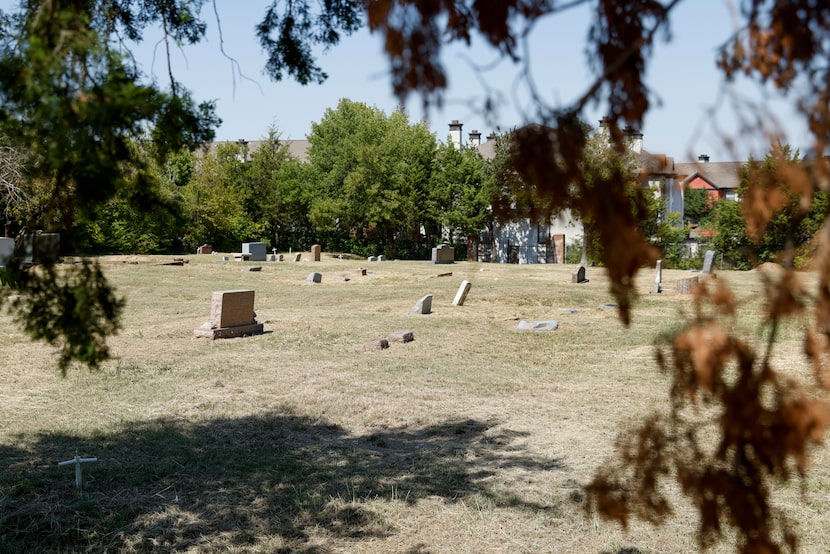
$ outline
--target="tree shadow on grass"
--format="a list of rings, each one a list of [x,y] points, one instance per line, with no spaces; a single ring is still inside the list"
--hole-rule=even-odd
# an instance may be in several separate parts
[[[492,496],[499,505],[531,510],[544,508],[490,488],[485,481],[498,471],[513,467],[529,471],[548,471],[561,468],[559,460],[540,460],[514,444],[524,433],[488,430],[488,424],[473,419],[449,422],[417,429],[401,428],[356,437],[340,427],[291,414],[274,412],[259,416],[193,422],[168,418],[132,424],[115,433],[86,437],[57,434],[18,438],[18,446],[0,446],[0,551],[122,551],[243,550],[299,552],[328,552],[324,545],[390,536],[396,529],[370,507],[374,498],[410,503],[434,496],[453,502],[474,494]],[[73,469],[57,466],[57,462],[72,458],[76,452],[82,456],[96,456],[99,462],[84,465],[84,493],[75,490]]]

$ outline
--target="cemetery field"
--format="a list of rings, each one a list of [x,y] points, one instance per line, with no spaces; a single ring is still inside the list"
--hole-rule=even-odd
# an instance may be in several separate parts
[[[5,313],[0,316],[0,552],[232,552],[499,553],[503,552],[668,553],[696,552],[696,521],[690,506],[675,492],[675,514],[659,528],[635,522],[625,531],[585,510],[583,488],[612,453],[616,436],[652,412],[666,409],[669,380],[654,363],[654,338],[677,327],[692,307],[690,297],[674,294],[674,282],[693,273],[663,270],[663,294],[650,294],[655,271],[643,270],[636,285],[641,294],[629,329],[620,324],[603,270],[588,267],[586,284],[571,283],[572,266],[459,263],[438,266],[421,261],[373,262],[323,253],[322,262],[221,262],[221,255],[189,256],[186,266],[161,265],[171,257],[101,257],[105,273],[126,301],[122,331],[109,341],[114,358],[98,372],[73,367],[62,379],[51,347],[30,342]],[[801,552],[826,552],[830,543],[830,448],[815,449],[808,478],[786,486],[777,497],[801,533]],[[264,324],[264,335],[212,341],[193,337],[193,330],[210,319],[213,290],[254,289],[257,320]],[[741,306],[736,326],[754,344],[766,341],[757,307],[764,300],[759,272],[718,272],[734,287]],[[795,379],[809,379],[798,332],[806,321],[792,321],[783,328],[773,359]],[[367,351],[364,343],[404,330],[412,331],[415,341]],[[76,491],[74,466],[57,466],[77,455],[98,459],[83,465],[83,490]],[[556,331],[517,330],[520,321],[558,321]],[[473,283],[463,307],[451,305],[462,279]],[[432,293],[432,314],[409,314],[412,306]],[[734,552],[728,540],[711,552]],[[323,275],[320,284],[305,280],[312,271]]]

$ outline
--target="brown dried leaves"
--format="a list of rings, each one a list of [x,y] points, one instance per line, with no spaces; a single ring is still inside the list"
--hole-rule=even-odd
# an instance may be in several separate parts
[[[532,189],[533,206],[528,215],[536,219],[542,219],[566,209],[571,210],[584,220],[592,222],[603,245],[601,259],[611,281],[611,292],[618,304],[621,320],[626,325],[630,324],[631,310],[635,298],[634,279],[639,269],[655,261],[659,256],[658,250],[649,244],[638,225],[644,212],[644,191],[638,187],[632,169],[626,166],[626,157],[609,145],[601,152],[592,152],[588,144],[585,125],[572,114],[565,113],[557,118],[554,127],[535,125],[523,127],[513,133],[511,160],[512,170],[521,177],[518,198],[528,197],[526,189]]]
[[[670,337],[658,357],[659,366],[672,375],[671,414],[652,416],[625,439],[614,462],[600,469],[589,487],[589,506],[607,518],[626,524],[629,517],[660,518],[672,509],[658,493],[661,479],[674,475],[699,511],[698,540],[705,547],[721,536],[723,525],[727,523],[739,532],[739,547],[742,552],[780,552],[783,547],[795,548],[795,539],[782,516],[770,502],[772,479],[788,480],[794,468],[800,476],[807,470],[809,447],[822,441],[830,424],[830,411],[826,397],[773,369],[766,356],[758,358],[752,346],[733,335],[722,322],[736,313],[735,298],[726,285],[719,280],[705,282],[695,291],[695,315],[688,325]],[[766,277],[767,309],[771,322],[803,311],[806,293],[794,271],[788,270],[778,278]],[[819,383],[827,390],[827,362],[830,357],[830,334],[813,331],[807,334],[805,350],[814,364]],[[715,443],[700,431],[704,428],[715,429]],[[646,445],[655,451],[645,454],[638,449]]]

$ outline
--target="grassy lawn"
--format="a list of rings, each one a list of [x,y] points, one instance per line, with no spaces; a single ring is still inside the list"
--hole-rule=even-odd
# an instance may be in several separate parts
[[[674,294],[674,283],[689,272],[663,271],[663,294],[650,294],[654,271],[644,270],[636,287],[642,293],[629,329],[620,325],[602,269],[588,268],[588,284],[571,283],[572,266],[459,263],[444,266],[412,261],[369,262],[323,254],[323,262],[221,263],[221,255],[191,257],[185,267],[162,265],[169,257],[102,257],[106,274],[127,301],[123,330],[109,341],[115,356],[99,373],[76,367],[61,379],[51,348],[29,342],[5,314],[0,315],[0,462],[0,552],[74,551],[145,552],[513,552],[666,553],[695,552],[696,519],[678,494],[674,516],[659,528],[637,523],[624,530],[585,511],[582,488],[613,451],[615,436],[653,411],[665,408],[669,381],[654,364],[654,337],[679,326],[691,307],[690,298]],[[777,500],[797,522],[804,552],[829,552],[830,449],[815,450],[809,478],[782,490]],[[264,335],[213,341],[193,338],[193,329],[209,320],[212,290],[255,289],[257,319],[266,325]],[[717,274],[733,286],[742,307],[738,324],[751,341],[763,343],[758,308],[763,296],[758,272]],[[797,330],[807,323],[794,320],[783,330],[774,360],[797,380],[809,378]],[[362,344],[400,330],[411,330],[416,340],[380,351],[365,350]],[[75,491],[73,469],[56,465],[77,455],[99,459],[84,466],[84,491]],[[518,331],[518,321],[558,320],[557,331]],[[431,315],[409,315],[410,308],[425,294],[433,294]],[[463,279],[473,284],[464,306],[450,305]],[[312,270],[324,275],[320,285],[305,281]],[[242,271],[249,265],[263,265],[262,272]],[[713,552],[732,552],[728,541]]]

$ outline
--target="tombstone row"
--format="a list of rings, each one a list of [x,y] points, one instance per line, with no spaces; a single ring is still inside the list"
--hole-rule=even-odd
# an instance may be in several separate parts
[[[60,235],[56,233],[36,233],[24,235],[19,248],[15,248],[15,239],[10,237],[0,237],[0,267],[3,267],[16,258],[24,265],[36,265],[56,262],[60,257]]]
[[[241,252],[234,254],[234,258],[238,261],[284,261],[284,255],[274,252],[268,255],[266,242],[249,242],[242,244]],[[317,262],[321,261],[321,245],[315,243],[311,248],[311,260]],[[203,244],[197,248],[197,254],[213,254],[213,250],[212,245],[208,244]],[[301,261],[302,253],[298,252],[294,256],[294,261],[297,262]]]

